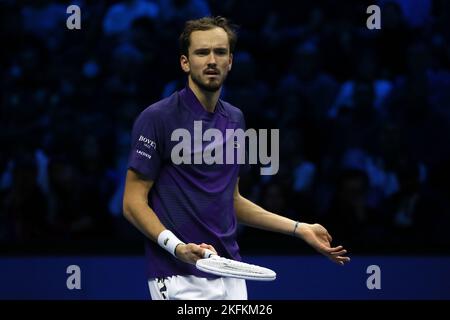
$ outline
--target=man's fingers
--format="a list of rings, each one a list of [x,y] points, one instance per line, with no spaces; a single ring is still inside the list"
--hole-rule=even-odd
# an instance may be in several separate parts
[[[202,249],[206,249],[210,250],[216,254],[217,254],[217,252],[213,246],[212,245],[208,245],[208,244],[203,243],[199,245]],[[202,251],[203,253],[203,250]]]
[[[332,257],[332,260],[338,264],[343,265],[346,263],[347,263],[351,260],[350,259],[349,257],[345,257],[339,256],[337,257]]]
[[[328,243],[328,245],[323,244],[321,247],[321,250],[324,252],[322,253],[331,254],[335,252],[338,252],[342,250],[343,250],[343,248],[342,246],[334,247],[330,247]]]
[[[331,248],[328,250],[329,256],[330,259],[336,263],[343,266],[346,263],[350,261],[350,258],[343,255],[347,254],[347,250],[342,248],[344,247],[342,246],[336,246],[338,247]]]
[[[329,253],[339,252],[339,251],[343,250],[343,246],[339,245],[341,246],[333,247],[329,248]]]
[[[183,249],[179,251],[179,256],[181,260],[188,263],[195,264],[199,259],[203,259],[204,257],[205,249],[211,250],[212,251],[216,253],[216,250],[210,245],[203,243],[199,245],[194,243],[189,243],[185,245],[184,245]]]
[[[345,262],[349,262],[351,260],[350,257],[340,256],[336,257],[337,260]]]
[[[208,249],[212,251],[216,254],[217,254],[217,252],[213,246],[209,245],[208,248]]]
[[[343,249],[344,250],[336,251],[331,252],[331,255],[336,256],[341,256],[347,253],[347,250]]]
[[[199,247],[203,248],[213,250],[211,251],[216,251],[213,246],[208,244],[203,243],[199,245],[201,246]]]

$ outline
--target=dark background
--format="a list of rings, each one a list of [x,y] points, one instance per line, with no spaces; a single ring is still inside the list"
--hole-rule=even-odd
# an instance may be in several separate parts
[[[448,232],[450,224],[450,2],[441,0],[351,1],[296,1],[295,6],[287,1],[138,0],[134,1],[0,1],[1,44],[0,85],[0,254],[134,254],[143,252],[143,237],[121,216],[122,198],[131,131],[135,117],[149,105],[183,87],[186,79],[180,69],[177,40],[186,20],[212,14],[225,16],[240,27],[233,68],[225,84],[223,98],[243,110],[248,128],[280,128],[280,172],[274,176],[260,176],[258,165],[241,179],[240,193],[266,209],[301,221],[322,223],[334,237],[334,244],[344,244],[350,252],[362,254],[448,254],[450,247]],[[313,249],[286,236],[240,227],[240,244],[244,253],[309,253]],[[366,7],[377,3],[381,8],[381,30],[368,30]],[[81,30],[68,30],[66,9],[72,3],[81,7]]]

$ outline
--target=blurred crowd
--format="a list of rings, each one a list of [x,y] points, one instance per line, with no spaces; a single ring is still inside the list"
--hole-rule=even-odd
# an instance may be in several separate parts
[[[186,20],[209,15],[223,15],[239,25],[237,46],[232,70],[223,90],[223,98],[243,110],[248,128],[280,129],[280,170],[276,176],[261,176],[257,165],[241,180],[240,193],[269,210],[302,221],[323,223],[337,242],[357,251],[449,252],[450,200],[450,0],[348,1],[297,1],[294,8],[290,1],[153,0],[109,1],[59,1],[2,1],[0,5],[1,43],[0,83],[1,87],[0,124],[0,244],[63,243],[82,241],[136,241],[140,236],[122,217],[122,197],[133,120],[147,106],[185,86],[186,79],[179,66],[178,37]],[[295,253],[302,245],[283,235],[271,235],[240,226],[239,235],[246,250],[273,252],[281,248]],[[381,30],[368,30],[366,7],[375,3],[381,7]],[[66,7],[75,3],[81,7],[81,30],[68,30]]]

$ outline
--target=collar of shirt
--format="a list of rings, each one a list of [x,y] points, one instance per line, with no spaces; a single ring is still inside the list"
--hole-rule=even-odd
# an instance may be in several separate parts
[[[216,105],[214,112],[208,112],[202,105],[191,89],[187,86],[179,92],[180,97],[182,102],[196,115],[201,117],[201,119],[212,119],[215,115],[219,113],[227,117],[227,115],[222,104],[221,100],[219,99]]]

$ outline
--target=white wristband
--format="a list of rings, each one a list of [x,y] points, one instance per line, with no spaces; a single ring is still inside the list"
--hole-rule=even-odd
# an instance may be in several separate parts
[[[168,230],[163,230],[159,235],[157,240],[159,245],[166,250],[176,257],[175,250],[178,244],[184,244],[184,242],[183,242],[176,237],[172,232]]]

